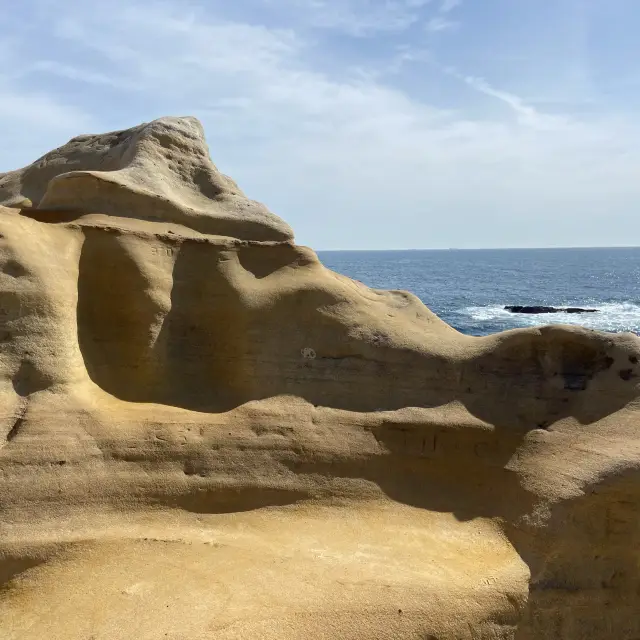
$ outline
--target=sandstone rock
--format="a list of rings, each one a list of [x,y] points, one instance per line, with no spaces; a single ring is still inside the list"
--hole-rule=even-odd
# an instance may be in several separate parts
[[[0,428],[4,438],[0,454],[0,637],[16,639],[278,639],[493,638],[632,639],[640,636],[640,576],[637,553],[640,537],[639,337],[558,326],[513,331],[482,338],[463,336],[441,321],[410,293],[375,291],[326,269],[311,250],[285,241],[248,241],[238,220],[236,238],[218,232],[215,197],[192,218],[148,215],[126,207],[128,188],[121,180],[119,200],[108,190],[64,202],[64,211],[0,208]],[[26,178],[6,173],[3,188],[40,206],[56,180]],[[97,159],[90,154],[73,166],[81,174],[96,171]],[[199,225],[205,218],[215,230],[207,235]],[[158,199],[149,188],[149,212]],[[174,183],[179,193],[192,187]]]
[[[52,151],[25,168],[0,175],[0,205],[23,208],[31,206],[44,210],[102,213],[145,220],[171,222],[205,233],[251,240],[292,240],[293,234],[290,227],[260,203],[248,200],[232,180],[221,174],[211,162],[202,127],[196,118],[164,118],[126,130],[97,135],[83,135],[72,139],[65,145]]]

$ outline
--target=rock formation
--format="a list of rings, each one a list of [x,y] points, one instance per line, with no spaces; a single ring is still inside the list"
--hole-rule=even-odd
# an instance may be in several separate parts
[[[637,639],[640,635],[640,445],[640,337],[559,326],[516,330],[482,338],[459,335],[408,292],[373,290],[324,268],[312,250],[294,245],[287,225],[243,194],[211,165],[200,125],[193,119],[167,118],[126,131],[76,138],[24,169],[0,176],[0,378],[2,447],[0,451],[0,637],[10,639],[300,639]]]
[[[165,118],[127,130],[98,135],[84,135],[47,154],[29,166],[0,176],[0,204],[9,207],[35,207],[40,210],[106,214],[155,222],[172,223],[206,234],[222,235],[247,240],[279,241],[293,239],[293,233],[286,223],[272,214],[261,204],[247,199],[231,179],[219,173],[210,159],[201,124],[194,118]]]
[[[591,313],[595,313],[599,311],[596,309],[588,309],[577,307],[564,307],[542,306],[531,306],[509,305],[504,307],[504,309],[512,313],[537,314],[564,313],[572,314]]]

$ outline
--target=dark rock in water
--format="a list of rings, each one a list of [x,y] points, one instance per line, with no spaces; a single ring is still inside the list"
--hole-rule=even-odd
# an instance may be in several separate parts
[[[526,306],[513,305],[509,306],[505,306],[504,309],[512,313],[538,314],[557,313],[592,313],[599,311],[596,309],[586,309],[575,307],[559,308],[548,306]]]
[[[560,310],[566,313],[594,313],[599,311],[596,309],[591,309],[575,308],[572,307],[563,309]]]
[[[557,313],[558,309],[554,307],[540,306],[517,306],[505,306],[505,310],[515,313],[539,314],[548,313]]]

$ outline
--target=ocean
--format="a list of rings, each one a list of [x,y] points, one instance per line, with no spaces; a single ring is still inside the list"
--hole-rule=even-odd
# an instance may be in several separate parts
[[[364,251],[319,251],[319,257],[326,266],[374,288],[407,290],[418,296],[429,308],[462,333],[479,336],[514,328],[537,326],[552,323],[574,324],[609,332],[631,331],[640,334],[640,248],[591,248],[553,249],[457,250]],[[573,315],[564,313],[539,315],[513,314],[503,309],[507,305],[577,306],[599,309],[597,313]]]

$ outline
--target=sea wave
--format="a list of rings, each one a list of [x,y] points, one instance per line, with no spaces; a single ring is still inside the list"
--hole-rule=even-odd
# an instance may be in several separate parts
[[[577,325],[592,329],[613,332],[623,332],[627,331],[640,333],[640,304],[630,302],[600,303],[589,302],[586,306],[597,309],[598,313],[578,314],[515,314],[505,310],[503,305],[479,306],[470,306],[459,310],[459,314],[479,323],[495,323],[517,327],[539,326],[549,324],[562,324]],[[561,306],[582,306],[579,304]]]

